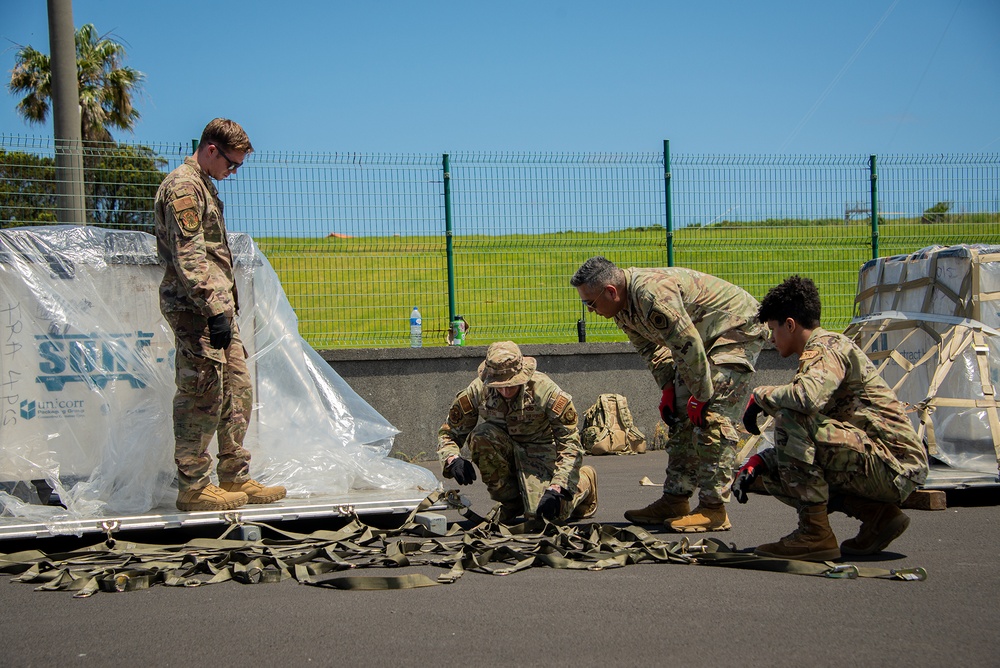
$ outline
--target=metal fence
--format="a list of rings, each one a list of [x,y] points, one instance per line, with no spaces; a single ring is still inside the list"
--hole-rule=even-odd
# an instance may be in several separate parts
[[[405,155],[259,152],[250,156],[245,167],[219,185],[230,230],[250,233],[274,266],[297,314],[302,335],[316,348],[408,346],[408,314],[415,305],[423,315],[424,345],[444,345],[451,320],[460,314],[471,326],[466,342],[477,345],[508,338],[524,343],[578,341],[581,319],[588,340],[623,340],[613,324],[585,311],[568,279],[586,258],[601,253],[622,266],[685,266],[721,276],[759,297],[788,274],[812,276],[824,297],[824,326],[842,330],[851,319],[858,269],[871,257],[910,252],[931,244],[1000,243],[1000,154],[920,156],[729,156],[671,155],[667,141],[662,152],[617,154],[468,153]],[[86,150],[88,223],[151,230],[153,193],[162,176],[191,152],[190,142],[172,144],[107,146]],[[54,220],[52,140],[0,135],[0,224],[6,227]]]

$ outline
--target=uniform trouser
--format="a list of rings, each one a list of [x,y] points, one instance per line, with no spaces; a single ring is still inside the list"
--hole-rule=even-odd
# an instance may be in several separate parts
[[[488,423],[480,423],[470,434],[467,440],[473,462],[478,467],[491,498],[517,514],[523,513],[530,518],[534,516],[541,498],[551,481],[559,454],[553,441],[534,443],[517,442],[498,426]],[[566,520],[584,497],[578,488],[579,472],[576,468],[570,475],[568,484],[564,490],[559,520]]]
[[[212,458],[208,451],[213,436],[218,435],[218,456],[217,471],[220,482],[243,482],[249,479],[250,453],[242,447],[252,410],[252,386],[246,363],[246,353],[234,320],[232,341],[224,353],[226,361],[222,362],[201,355],[202,337],[208,338],[207,320],[199,315],[188,313],[170,313],[167,318],[175,333],[176,354],[175,361],[176,392],[173,403],[173,418],[175,442],[175,459],[178,469],[178,487],[180,491],[199,489],[209,484]]]
[[[852,495],[880,502],[901,504],[917,485],[901,475],[879,456],[874,442],[865,432],[850,424],[831,419],[823,415],[809,416],[791,410],[779,410],[775,415],[775,448],[760,451],[767,470],[760,477],[766,491],[788,505],[797,507],[828,502],[837,495]]]
[[[713,506],[729,501],[731,484],[738,451],[739,437],[733,422],[740,419],[751,390],[752,372],[741,366],[712,364],[711,368],[714,393],[705,413],[706,427],[696,428],[687,416],[686,405],[691,393],[682,385],[678,384],[676,406],[680,420],[675,430],[671,430],[667,446],[669,457],[663,491],[668,494],[690,497],[696,487],[700,489],[699,496],[701,501]],[[750,360],[754,363],[761,347],[753,343]]]

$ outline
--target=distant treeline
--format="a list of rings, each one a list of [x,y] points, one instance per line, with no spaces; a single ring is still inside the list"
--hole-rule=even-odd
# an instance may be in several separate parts
[[[153,232],[153,198],[165,175],[162,169],[168,162],[146,146],[116,144],[84,148],[84,170],[87,223],[109,228]],[[57,218],[55,158],[0,148],[0,228],[6,228],[55,223]]]

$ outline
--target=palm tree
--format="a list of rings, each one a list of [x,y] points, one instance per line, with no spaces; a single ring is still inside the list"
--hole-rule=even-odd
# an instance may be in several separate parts
[[[93,24],[85,24],[75,32],[81,115],[82,137],[85,143],[112,142],[110,129],[114,128],[131,132],[140,116],[132,103],[133,95],[139,92],[145,76],[142,72],[123,65],[126,55],[125,46],[106,35],[99,37]],[[48,115],[51,99],[51,58],[30,46],[23,46],[18,50],[8,89],[13,95],[26,94],[17,106],[18,111],[27,123],[44,123]]]

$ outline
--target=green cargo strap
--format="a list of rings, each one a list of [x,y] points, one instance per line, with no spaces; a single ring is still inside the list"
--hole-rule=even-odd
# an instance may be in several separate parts
[[[368,576],[364,577],[350,576],[333,578],[320,582],[313,582],[305,583],[312,586],[350,590],[362,591],[408,589],[432,586],[439,584],[422,574],[408,574],[410,575],[381,577]]]
[[[468,530],[453,522],[444,536],[433,535],[414,519],[417,513],[438,503],[444,496],[437,492],[421,503],[398,529],[384,530],[369,526],[355,516],[342,528],[303,534],[254,523],[261,531],[261,540],[245,541],[228,538],[241,524],[230,525],[218,539],[195,539],[179,545],[150,545],[111,540],[74,551],[51,555],[35,550],[0,556],[0,572],[14,574],[13,581],[36,584],[36,590],[72,592],[83,599],[99,592],[126,592],[155,586],[196,587],[230,581],[246,584],[275,583],[294,578],[298,583],[327,588],[360,591],[415,588],[454,583],[469,571],[505,577],[533,567],[596,571],[647,562],[732,567],[832,578],[877,578],[899,580],[924,580],[927,574],[922,568],[884,569],[761,557],[710,538],[692,542],[686,537],[672,541],[639,527],[595,524],[558,525],[547,522],[508,526],[501,523],[499,505],[483,518],[466,507],[461,512],[472,525]],[[434,566],[444,571],[436,581],[422,574],[383,576],[342,575],[343,570]]]

